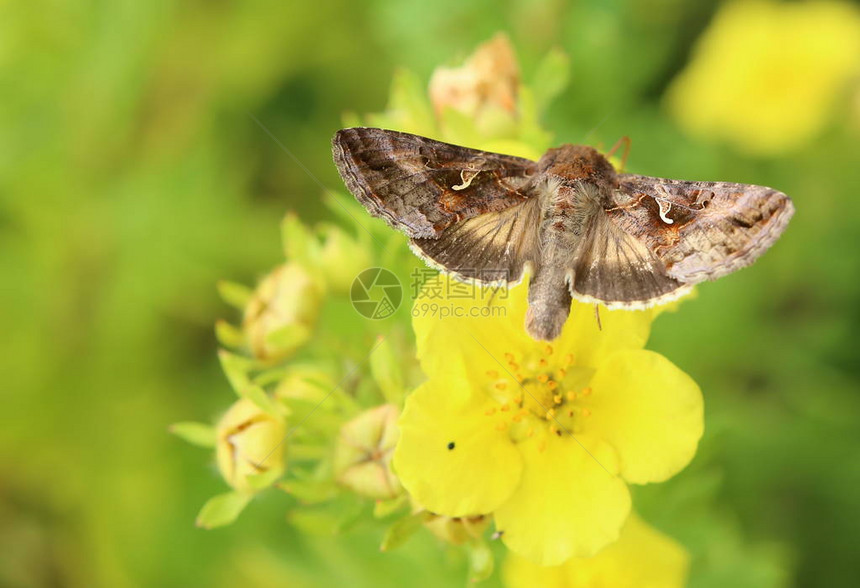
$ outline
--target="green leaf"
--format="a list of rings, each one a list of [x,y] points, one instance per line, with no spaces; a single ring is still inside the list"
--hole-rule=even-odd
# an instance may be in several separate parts
[[[375,347],[370,357],[371,374],[381,390],[386,402],[400,406],[402,402],[404,393],[404,378],[397,355],[393,347],[388,339],[383,339]]]
[[[331,479],[327,480],[302,480],[292,479],[278,484],[279,488],[291,495],[304,504],[317,504],[331,500],[337,496],[339,489]]]
[[[281,327],[267,334],[266,339],[266,343],[270,346],[275,354],[291,352],[301,346],[311,338],[312,330],[307,326],[300,323],[293,323],[288,325]]]
[[[534,106],[539,114],[545,112],[552,101],[565,89],[569,82],[570,58],[560,49],[556,48],[550,51],[539,64],[530,85],[534,98]]]
[[[373,511],[374,517],[380,519],[385,518],[400,510],[409,504],[409,500],[408,495],[404,493],[397,497],[389,500],[380,500],[376,501]]]
[[[468,548],[469,554],[469,581],[473,583],[480,582],[489,578],[493,571],[494,567],[494,558],[491,550],[485,541],[480,539],[471,543]]]
[[[302,223],[298,216],[294,213],[290,212],[285,215],[281,225],[281,231],[285,257],[290,261],[295,261],[310,268],[314,263],[317,247],[316,241],[309,228]]]
[[[251,384],[248,373],[253,369],[254,365],[252,361],[248,359],[234,354],[222,349],[217,353],[224,372],[235,392],[241,396],[241,391]]]
[[[282,414],[278,406],[260,386],[249,384],[240,391],[239,395],[251,401],[258,407],[265,412],[273,416],[278,416]]]
[[[386,532],[379,550],[384,552],[394,549],[405,543],[422,525],[426,518],[427,514],[424,510],[420,512],[406,516],[398,520],[390,526]]]
[[[231,524],[239,516],[250,500],[251,496],[247,494],[238,492],[228,492],[228,493],[217,495],[207,501],[202,508],[196,520],[196,525],[206,529],[210,529]]]
[[[215,429],[212,425],[196,422],[181,422],[173,424],[169,428],[169,432],[190,443],[201,447],[210,448],[215,447],[217,438]]]
[[[272,486],[275,482],[283,473],[283,468],[274,468],[259,474],[246,475],[246,480],[251,488],[255,490],[262,490]]]
[[[219,294],[226,303],[238,309],[243,310],[253,296],[253,290],[245,285],[225,280],[219,280],[216,286]]]
[[[241,329],[224,320],[217,320],[215,327],[216,337],[220,343],[226,347],[233,348],[242,347],[245,343],[245,336]]]

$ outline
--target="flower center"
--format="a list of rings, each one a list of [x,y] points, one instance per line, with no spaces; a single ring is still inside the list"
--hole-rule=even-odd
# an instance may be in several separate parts
[[[559,436],[581,433],[584,420],[591,416],[591,409],[585,406],[592,391],[588,385],[594,372],[591,368],[578,365],[573,354],[559,356],[548,343],[525,353],[504,353],[503,367],[486,371],[488,394],[499,404],[488,409],[485,414],[494,420],[494,426],[499,430],[508,430],[512,440],[518,442],[544,431]]]

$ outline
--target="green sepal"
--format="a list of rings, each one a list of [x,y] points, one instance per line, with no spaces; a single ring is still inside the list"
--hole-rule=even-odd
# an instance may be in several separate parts
[[[235,521],[250,501],[251,495],[244,493],[234,491],[214,496],[205,503],[198,515],[196,521],[196,525],[205,529],[212,529],[218,527],[229,525]]]
[[[206,448],[213,448],[216,444],[217,437],[215,428],[211,425],[197,422],[186,421],[172,424],[168,427],[169,432],[194,445]]]
[[[245,285],[226,280],[219,280],[216,285],[218,292],[224,302],[240,310],[244,310],[253,295],[253,290]]]
[[[422,525],[426,521],[427,514],[424,510],[416,513],[400,518],[387,529],[379,549],[384,552],[393,550],[406,542]]]

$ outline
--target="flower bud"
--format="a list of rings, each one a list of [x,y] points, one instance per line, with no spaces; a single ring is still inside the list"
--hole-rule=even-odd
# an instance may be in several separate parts
[[[491,40],[479,46],[469,59],[460,68],[450,68],[440,67],[435,70],[430,82],[429,93],[437,116],[441,116],[446,108],[452,108],[472,118],[477,118],[486,109],[502,110],[511,113],[516,113],[519,78],[519,71],[514,52],[509,40],[504,34],[498,34]]]
[[[320,266],[327,285],[335,292],[348,292],[355,277],[363,270],[371,265],[371,256],[369,250],[341,229],[335,226],[325,226],[324,231],[324,239],[319,255]]]
[[[392,499],[402,492],[401,484],[391,470],[391,459],[399,434],[396,422],[399,416],[399,411],[395,405],[387,404],[364,412],[344,425],[341,429],[334,457],[334,472],[336,480],[342,485],[363,496],[376,499]]]
[[[318,315],[322,294],[317,281],[298,263],[287,263],[275,269],[260,282],[245,310],[243,325],[246,339],[253,354],[260,360],[277,361],[288,357],[309,338]]]
[[[217,464],[221,474],[228,484],[238,491],[252,492],[259,488],[247,476],[265,475],[276,479],[284,469],[285,446],[284,442],[285,428],[284,420],[265,412],[250,400],[242,398],[236,401],[218,423],[216,453]]]

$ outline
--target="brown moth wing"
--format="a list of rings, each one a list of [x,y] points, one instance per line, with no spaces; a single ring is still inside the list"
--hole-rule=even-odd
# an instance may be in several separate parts
[[[615,225],[638,241],[664,263],[667,275],[683,283],[691,284],[720,277],[749,265],[774,243],[784,230],[794,211],[791,201],[785,194],[767,187],[735,183],[683,181],[628,174],[618,175],[619,189],[614,193],[615,205],[606,209],[606,214]]]
[[[431,265],[450,273],[461,279],[483,282],[517,282],[521,279],[526,266],[530,262],[534,268],[539,261],[538,230],[541,212],[539,198],[531,198],[522,203],[499,212],[491,212],[452,224],[441,232],[437,238],[412,238],[411,243],[412,250]]]
[[[585,302],[598,302],[610,308],[642,308],[675,299],[688,291],[689,286],[668,275],[664,263],[638,239],[624,231],[605,214],[602,208],[596,207],[590,213],[583,223],[583,231],[572,257],[574,265],[568,269],[567,279],[571,295],[578,300]]]
[[[528,187],[537,164],[530,160],[461,147],[410,134],[382,129],[357,127],[338,130],[333,139],[333,157],[340,174],[351,193],[375,216],[380,217],[409,236],[419,238],[435,237],[453,223],[491,212],[497,212],[523,202],[530,197]]]

